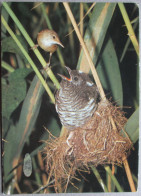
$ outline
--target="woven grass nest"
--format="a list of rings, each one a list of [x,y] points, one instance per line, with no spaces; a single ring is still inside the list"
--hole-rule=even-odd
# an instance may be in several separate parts
[[[99,102],[97,109],[95,113],[91,119],[87,122],[83,128],[78,128],[72,131],[70,131],[66,134],[57,138],[50,134],[49,138],[46,142],[46,146],[44,150],[46,157],[45,159],[46,163],[46,170],[50,177],[54,179],[56,190],[59,186],[66,187],[71,180],[75,177],[76,171],[87,169],[92,165],[95,166],[109,164],[116,164],[121,165],[123,161],[123,157],[127,157],[129,155],[132,143],[127,135],[124,132],[120,133],[127,121],[124,115],[124,113],[119,107],[115,106],[108,100]],[[117,128],[113,128],[112,122],[112,118]]]

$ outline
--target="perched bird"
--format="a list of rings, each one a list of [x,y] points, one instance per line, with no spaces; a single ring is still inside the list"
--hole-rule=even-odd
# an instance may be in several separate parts
[[[53,53],[57,50],[58,46],[59,45],[64,48],[64,47],[59,38],[57,33],[55,31],[47,29],[45,29],[38,33],[37,40],[38,44],[35,46],[37,47],[39,46],[44,50],[50,53],[49,62],[48,61],[47,66],[51,65],[50,64],[51,57]]]
[[[64,126],[69,130],[72,130],[78,127],[81,127],[91,118],[95,111],[97,107],[97,105],[99,94],[98,90],[95,84],[92,82],[87,74],[80,71],[74,70],[69,69],[71,68],[66,67],[69,73],[70,77],[70,78],[64,76],[60,74],[57,74],[61,76],[62,80],[60,84],[60,89],[56,91],[55,98],[56,102],[55,104],[56,110],[58,114],[62,124]]]

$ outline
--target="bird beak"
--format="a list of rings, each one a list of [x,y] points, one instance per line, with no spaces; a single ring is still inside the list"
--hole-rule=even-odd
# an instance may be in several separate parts
[[[56,40],[54,40],[53,43],[59,45],[64,48],[64,47],[60,40],[58,39]]]
[[[68,80],[66,81],[71,81],[71,78],[69,78],[58,73],[59,76],[63,79]],[[70,76],[71,74],[71,69],[69,67],[65,66],[69,74]]]
[[[71,81],[71,78],[69,78],[58,73],[59,76],[63,79],[68,80],[66,81]]]
[[[63,44],[60,42],[57,43],[57,44],[64,48]]]

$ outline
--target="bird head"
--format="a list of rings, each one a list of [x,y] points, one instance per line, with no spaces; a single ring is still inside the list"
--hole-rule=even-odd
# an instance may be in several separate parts
[[[37,40],[39,46],[44,50],[48,52],[51,52],[52,53],[56,51],[57,47],[57,45],[59,45],[64,48],[64,47],[59,38],[57,33],[55,31],[47,29],[45,29],[38,33]]]
[[[47,39],[45,39],[49,42],[51,43],[49,44],[55,44],[59,45],[64,48],[64,47],[59,38],[57,33],[51,30],[48,30],[47,35]]]
[[[92,82],[87,74],[82,72],[83,71],[77,70],[71,70],[69,67],[65,66],[70,76],[70,78],[67,77],[63,75],[59,74],[58,74],[62,79],[72,83],[72,84],[76,85],[76,86],[85,84],[89,86],[92,86],[93,84],[93,82]]]

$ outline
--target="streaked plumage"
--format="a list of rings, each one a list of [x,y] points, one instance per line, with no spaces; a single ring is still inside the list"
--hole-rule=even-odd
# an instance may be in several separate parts
[[[74,70],[69,69],[71,68],[67,68],[70,75],[70,79],[64,76],[60,75],[62,78],[62,80],[60,84],[61,88],[57,91],[55,96],[56,102],[55,107],[56,105],[56,110],[60,118],[62,125],[63,125],[70,130],[72,130],[77,127],[82,127],[90,118],[94,113],[96,109],[97,105],[98,94],[98,90],[96,86],[90,79],[88,75],[80,71]]]

